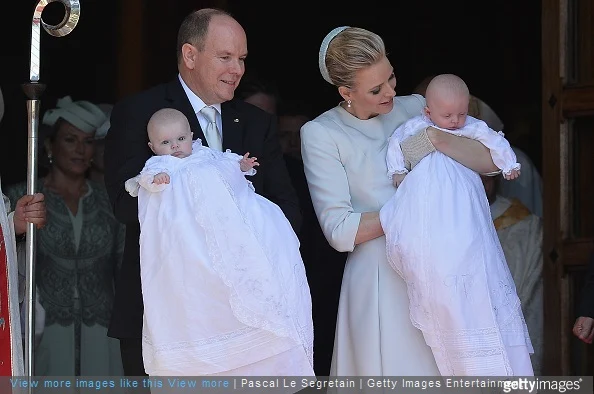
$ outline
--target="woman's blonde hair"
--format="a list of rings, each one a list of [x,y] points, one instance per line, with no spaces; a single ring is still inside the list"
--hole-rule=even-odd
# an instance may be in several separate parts
[[[378,35],[363,28],[349,27],[342,31],[331,40],[328,46],[325,58],[325,63],[328,73],[333,85],[338,87],[344,86],[352,89],[357,71],[375,64],[386,56],[385,46],[382,38]]]

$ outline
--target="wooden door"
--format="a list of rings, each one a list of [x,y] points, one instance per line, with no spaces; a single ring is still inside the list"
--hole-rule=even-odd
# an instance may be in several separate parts
[[[594,2],[590,0],[542,0],[542,110],[544,222],[543,252],[545,344],[544,375],[592,375],[593,369],[592,345],[585,345],[572,336],[571,330],[575,319],[575,307],[579,299],[583,276],[589,256],[593,249],[594,233],[594,15]]]

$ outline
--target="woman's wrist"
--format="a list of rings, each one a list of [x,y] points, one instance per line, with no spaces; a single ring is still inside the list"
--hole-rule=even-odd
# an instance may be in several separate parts
[[[444,132],[434,127],[430,126],[428,126],[425,130],[428,139],[435,148],[437,150],[439,150],[438,146],[443,143],[443,139],[441,138],[444,134]]]
[[[436,150],[436,148],[431,140],[429,136],[430,128],[428,127],[422,129],[415,134],[405,139],[401,144],[401,148],[406,162],[410,164],[410,169],[414,168],[423,158]]]
[[[355,237],[355,245],[377,238],[385,234],[384,233],[379,217],[379,211],[375,212],[365,212],[361,214],[359,227]]]

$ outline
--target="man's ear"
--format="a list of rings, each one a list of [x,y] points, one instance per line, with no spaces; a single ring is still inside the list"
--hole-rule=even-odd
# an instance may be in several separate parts
[[[182,56],[182,60],[188,69],[194,69],[195,67],[197,48],[192,45],[188,43],[184,43],[181,50]]]

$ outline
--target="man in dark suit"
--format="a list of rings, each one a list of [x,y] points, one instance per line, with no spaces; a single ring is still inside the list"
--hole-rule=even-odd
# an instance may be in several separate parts
[[[145,372],[142,360],[141,339],[143,319],[143,303],[141,289],[139,251],[139,228],[137,200],[127,193],[124,186],[125,181],[137,175],[151,155],[146,129],[150,116],[159,109],[168,107],[179,110],[188,118],[195,138],[200,138],[203,144],[218,149],[227,149],[242,155],[249,151],[251,157],[257,157],[260,164],[257,174],[250,178],[257,192],[277,204],[288,218],[297,233],[300,226],[301,216],[297,195],[291,184],[277,136],[276,118],[254,106],[239,100],[233,100],[235,90],[244,74],[247,43],[245,32],[239,23],[226,12],[215,9],[202,9],[189,14],[181,25],[178,33],[177,56],[179,75],[174,80],[122,100],[114,106],[111,117],[111,128],[106,137],[105,158],[105,181],[116,218],[126,224],[126,239],[123,263],[116,281],[116,293],[108,335],[120,339],[122,361],[126,376],[144,376]],[[205,136],[204,131],[213,130],[212,123],[200,111],[206,107],[216,108],[216,132]]]
[[[581,340],[586,343],[591,344],[594,337],[594,253],[592,253],[589,262],[588,271],[581,296],[581,300],[578,311],[578,318],[577,318],[573,328],[573,333]]]

